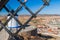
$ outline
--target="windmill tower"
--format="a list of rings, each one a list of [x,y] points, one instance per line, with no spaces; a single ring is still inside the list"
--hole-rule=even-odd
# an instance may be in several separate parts
[[[9,27],[13,34],[16,30],[17,32],[18,26],[19,28],[18,24],[14,18],[12,18],[8,23],[8,29]],[[16,14],[13,15],[18,19],[18,15]],[[7,18],[8,20],[10,17],[10,13]],[[11,12],[12,13],[14,13],[13,9]]]

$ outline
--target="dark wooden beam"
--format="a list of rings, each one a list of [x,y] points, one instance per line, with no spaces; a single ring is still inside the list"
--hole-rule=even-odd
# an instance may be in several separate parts
[[[9,0],[0,0],[0,12],[5,5],[6,5]]]

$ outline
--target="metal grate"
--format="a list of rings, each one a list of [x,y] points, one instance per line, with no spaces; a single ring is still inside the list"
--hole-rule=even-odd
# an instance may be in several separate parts
[[[32,19],[37,17],[37,15],[42,9],[48,5],[49,5],[49,2],[45,0],[43,0],[44,3],[41,8],[38,8],[40,9],[36,12],[34,13],[24,4],[27,2],[23,2],[20,0],[18,0],[20,3],[21,4],[15,11],[13,10],[10,11],[5,5],[6,4],[4,4],[0,6],[0,10],[3,8],[5,8],[8,13],[8,16],[10,13],[10,17],[4,24],[0,21],[1,26],[0,31],[3,29],[5,29],[5,32],[6,30],[8,34],[12,36],[11,37],[15,39],[16,40],[17,40],[16,37],[18,37],[11,32],[11,31],[6,28],[6,26],[11,19],[13,18],[18,22],[21,27],[20,26],[19,30],[17,30],[15,34],[18,34],[21,30],[21,29],[25,27],[25,25],[27,25]],[[15,16],[15,14],[18,14],[16,13],[20,11],[23,6],[32,16],[28,19],[30,20],[27,20],[23,25]],[[2,2],[1,0],[0,2]],[[5,0],[4,2],[6,2]],[[26,1],[27,0],[25,0],[25,1]],[[12,11],[13,11],[13,12],[12,13]]]

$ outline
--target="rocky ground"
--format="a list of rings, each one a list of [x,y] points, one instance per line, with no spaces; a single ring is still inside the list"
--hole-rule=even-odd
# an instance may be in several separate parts
[[[53,38],[54,37],[44,36],[44,35],[39,35],[39,36],[36,36],[36,38],[29,38],[28,40],[60,40],[60,37],[55,37]],[[3,30],[0,32],[0,40],[7,40],[9,36],[7,32]],[[28,37],[27,33],[22,33],[22,35],[26,37],[27,36]],[[29,36],[30,37],[30,36]],[[27,40],[27,39],[26,40]]]
[[[32,19],[30,23],[29,21],[29,25],[37,26],[40,25],[39,27],[45,26],[48,27],[44,24],[51,23],[53,22],[53,24],[56,23],[58,24],[59,23],[59,25],[56,26],[58,27],[60,27],[60,20],[60,16],[47,16],[49,17],[45,16],[38,16],[38,17],[33,19],[33,21]],[[30,40],[60,40],[60,37],[49,38],[44,36],[39,35],[41,36],[39,36],[33,39],[31,38],[28,39]],[[7,32],[3,30],[0,32],[0,40],[7,40],[7,39],[9,36]],[[18,18],[20,22],[21,20],[22,24],[24,22],[26,22],[24,21],[30,17],[26,16],[23,16],[25,17],[20,17]],[[5,22],[6,18],[4,18],[0,17],[0,21],[1,19],[3,23]],[[22,33],[22,36],[27,37],[31,37],[26,34],[26,33]],[[49,32],[51,31],[50,29]],[[51,27],[53,27],[52,25]],[[48,20],[49,20],[49,21],[48,22]],[[41,25],[42,24],[44,25]],[[55,26],[54,25],[54,27],[55,27]],[[59,29],[60,29],[60,28],[59,28]]]

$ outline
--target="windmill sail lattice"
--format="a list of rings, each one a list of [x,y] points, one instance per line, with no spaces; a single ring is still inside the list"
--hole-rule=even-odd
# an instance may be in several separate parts
[[[9,0],[3,0],[1,1],[0,2],[0,10],[2,10],[2,8],[6,8],[4,9],[9,13],[7,14],[11,16],[10,17],[4,24],[1,22],[0,21],[1,26],[0,31],[3,29],[5,29],[5,32],[6,30],[8,34],[13,38],[15,39],[13,40],[18,40],[16,39],[17,37],[17,36],[13,34],[17,34],[22,30],[20,29],[25,28],[26,25],[34,18],[36,18],[38,13],[45,7],[49,4],[49,3],[45,5],[43,5],[47,2],[44,2],[44,3],[40,9],[39,7],[39,10],[37,12],[33,13],[25,4],[27,0],[26,0],[23,2],[20,0],[17,1],[20,2],[21,5],[12,13],[9,9],[5,6],[8,1]],[[23,6],[32,16],[23,24],[15,17],[15,14],[18,14],[16,13],[20,11]],[[20,26],[19,30],[16,31],[16,33],[13,33],[9,30],[8,30],[6,26],[8,23],[13,17],[18,23],[21,27]]]

